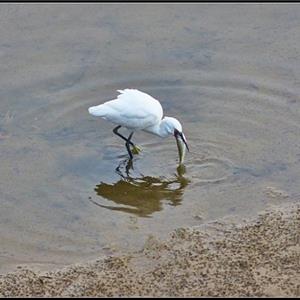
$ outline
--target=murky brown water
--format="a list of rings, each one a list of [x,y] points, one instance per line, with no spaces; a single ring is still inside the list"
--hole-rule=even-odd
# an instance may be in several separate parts
[[[51,4],[0,4],[0,158],[1,162],[0,183],[0,272],[20,263],[37,263],[45,266],[63,264],[93,258],[103,254],[139,248],[151,233],[163,238],[174,228],[193,225],[231,214],[246,216],[275,203],[289,201],[300,195],[300,32],[299,28],[300,8],[297,4]],[[89,115],[86,108],[117,97],[116,89],[137,88],[150,94],[161,101],[165,114],[181,119],[191,152],[186,154],[185,170],[177,170],[177,149],[174,139],[162,140],[149,134],[137,133],[133,138],[143,149],[142,153],[134,158],[133,169],[127,169],[127,153],[122,141],[111,133],[114,125]]]

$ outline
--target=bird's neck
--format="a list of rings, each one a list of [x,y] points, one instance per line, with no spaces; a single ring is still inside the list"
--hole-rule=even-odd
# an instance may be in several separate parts
[[[168,129],[167,123],[165,119],[162,119],[159,124],[149,127],[146,129],[144,130],[146,131],[159,136],[165,138],[163,137],[167,137],[170,133]]]

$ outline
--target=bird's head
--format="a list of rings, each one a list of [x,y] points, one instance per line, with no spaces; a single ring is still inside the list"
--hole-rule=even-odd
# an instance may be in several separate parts
[[[176,119],[172,117],[165,117],[164,120],[165,124],[165,128],[169,135],[173,135],[175,137],[177,144],[179,155],[180,163],[182,163],[184,159],[186,148],[189,152],[189,149],[185,136],[183,132],[181,123]]]

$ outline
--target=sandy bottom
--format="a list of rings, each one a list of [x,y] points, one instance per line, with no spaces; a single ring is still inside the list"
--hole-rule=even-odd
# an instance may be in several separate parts
[[[287,205],[275,207],[258,215],[255,219],[239,222],[233,222],[228,219],[212,222],[204,226],[189,228],[180,228],[171,233],[169,239],[165,241],[158,240],[154,237],[149,238],[141,251],[121,256],[113,256],[100,259],[89,263],[73,265],[60,270],[44,272],[22,267],[18,271],[0,276],[0,296],[4,297],[11,296],[300,296],[300,269],[299,265],[300,249],[300,203],[295,203]]]

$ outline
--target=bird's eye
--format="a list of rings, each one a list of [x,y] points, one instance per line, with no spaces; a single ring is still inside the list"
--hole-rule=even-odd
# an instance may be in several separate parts
[[[177,129],[174,129],[174,136],[176,136],[180,133],[179,132]]]

